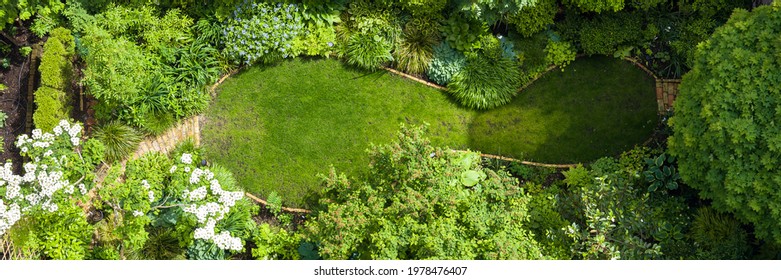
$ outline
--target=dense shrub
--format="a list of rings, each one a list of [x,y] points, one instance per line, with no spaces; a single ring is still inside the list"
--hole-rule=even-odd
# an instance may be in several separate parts
[[[538,1],[520,0],[455,0],[450,3],[453,10],[462,12],[463,16],[478,20],[487,24],[492,25],[505,18],[509,14],[530,6],[535,5]]]
[[[717,24],[712,18],[689,18],[684,21],[677,37],[672,41],[670,43],[671,48],[675,55],[682,58],[688,68],[692,68],[695,61],[695,52],[699,43],[705,41],[713,32],[717,26]]]
[[[697,12],[702,18],[723,19],[727,19],[734,9],[739,8],[747,8],[751,6],[752,2],[751,0],[683,0],[678,3],[681,10],[687,12]]]
[[[57,125],[60,120],[70,118],[70,110],[69,105],[66,101],[68,96],[65,92],[45,86],[41,86],[34,94],[36,109],[33,114],[33,120],[35,127],[44,130],[51,130]]]
[[[554,18],[558,10],[558,6],[555,0],[540,0],[533,6],[527,6],[509,15],[506,21],[513,26],[518,33],[525,37],[528,37],[536,33],[545,29],[549,25],[554,24]]]
[[[618,13],[604,14],[592,20],[586,21],[584,25],[580,27],[579,36],[580,45],[584,53],[591,55],[593,54],[612,55],[622,46],[637,46],[643,38],[643,24],[637,17],[632,14],[623,12]]]
[[[488,27],[484,22],[469,18],[457,13],[455,13],[450,15],[450,16],[442,27],[442,32],[450,46],[463,53],[470,52],[481,48],[481,38],[490,34]]]
[[[529,203],[529,210],[530,218],[528,223],[528,227],[534,235],[535,239],[545,248],[545,253],[556,259],[562,260],[571,258],[571,240],[562,229],[566,228],[570,223],[559,214],[559,202],[560,190],[556,187],[549,187],[535,194],[532,194]],[[539,189],[539,186],[527,184],[523,187],[528,190],[531,189]]]
[[[241,5],[237,7],[232,18],[226,23],[223,32],[225,43],[225,53],[234,63],[249,65],[259,62],[266,63],[293,55],[293,41],[303,29],[302,17],[297,4],[285,4],[279,3],[275,5],[266,3],[257,3],[253,1],[246,1]]]
[[[571,7],[574,7],[584,12],[595,12],[599,13],[604,12],[614,12],[622,10],[626,6],[630,6],[642,10],[647,10],[668,2],[668,0],[644,0],[640,1],[620,0],[564,0],[563,3]]]
[[[482,110],[486,110],[506,104],[517,94],[521,85],[521,76],[519,67],[515,59],[504,57],[499,41],[494,38],[494,46],[488,46],[477,54],[468,56],[465,67],[454,76],[448,85],[448,91],[455,97],[458,102],[467,107]]]
[[[41,72],[41,85],[64,91],[69,86],[67,86],[71,79],[72,65],[65,47],[61,41],[57,38],[51,38],[45,43],[43,53],[41,59],[41,63],[38,70]]]
[[[111,122],[97,127],[93,133],[93,138],[103,143],[106,148],[105,154],[106,162],[110,163],[123,160],[133,152],[134,152],[138,144],[143,139],[133,128],[117,122]]]
[[[545,60],[549,65],[554,65],[558,67],[563,71],[566,66],[576,59],[576,52],[573,46],[567,42],[556,42],[551,40],[546,47],[545,50],[546,55]]]
[[[0,179],[4,196],[0,203],[0,235],[8,233],[15,247],[23,252],[27,252],[25,257],[39,259],[83,259],[90,247],[92,228],[87,222],[84,211],[76,204],[88,200],[87,192],[93,187],[94,169],[100,161],[103,149],[99,142],[90,139],[82,143],[81,138],[82,127],[78,124],[71,124],[62,119],[53,129],[51,134],[35,128],[31,136],[19,135],[15,144],[23,157],[28,158],[21,173],[14,173],[11,161],[0,167]]]
[[[597,164],[598,168],[591,170],[581,167],[573,168],[565,172],[565,181],[570,187],[570,192],[566,193],[563,204],[567,206],[561,214],[573,223],[567,227],[567,233],[575,242],[573,249],[574,257],[586,259],[644,259],[687,258],[691,256],[691,246],[683,234],[688,227],[689,221],[687,212],[688,208],[682,199],[661,193],[649,194],[639,177],[625,169],[626,165],[620,161],[609,159]]]
[[[281,228],[275,228],[267,224],[263,224],[258,227],[256,232],[253,233],[252,240],[257,247],[253,249],[251,253],[253,258],[261,260],[298,260],[300,257],[297,250],[301,242],[302,235],[293,232],[289,232]]]
[[[740,220],[753,223],[757,237],[770,241],[781,242],[781,209],[777,202],[781,200],[781,158],[777,157],[781,149],[781,129],[778,125],[778,109],[781,104],[781,89],[776,81],[781,80],[781,62],[779,58],[778,38],[781,33],[781,6],[762,6],[751,11],[736,10],[726,25],[719,27],[710,39],[698,46],[693,69],[685,75],[679,89],[680,93],[674,105],[675,114],[669,121],[674,133],[669,141],[670,153],[677,158],[680,175],[685,183],[699,190],[702,198],[712,200],[713,208],[719,211],[732,212]]]
[[[296,38],[293,43],[294,53],[299,53],[310,56],[330,56],[337,50],[338,46],[336,46],[337,41],[335,29],[332,24],[322,24],[320,25],[311,23],[307,23],[305,26],[304,34]]]
[[[443,42],[433,48],[433,57],[430,65],[426,73],[429,79],[440,85],[447,85],[455,74],[461,71],[466,64],[466,56],[451,48],[447,42]]]
[[[625,0],[563,0],[564,4],[578,9],[585,12],[595,12],[599,13],[604,11],[607,12],[611,11],[615,12],[623,9]]]
[[[126,124],[154,133],[161,131],[176,120],[199,112],[205,109],[210,99],[205,87],[215,80],[221,67],[217,51],[208,45],[215,44],[215,24],[202,21],[197,30],[206,32],[194,38],[192,20],[174,8],[161,16],[151,6],[129,7],[112,6],[99,15],[91,16],[75,4],[65,12],[77,32],[81,33],[76,45],[86,64],[83,80],[91,94],[101,101],[96,108],[96,116],[102,120],[119,120]]]
[[[518,181],[504,171],[494,171],[483,167],[478,152],[461,153],[431,146],[421,129],[402,129],[395,142],[387,145],[372,147],[369,152],[370,160],[369,172],[359,181],[352,181],[332,170],[324,179],[325,187],[321,201],[324,210],[308,221],[306,227],[308,240],[318,244],[320,256],[330,259],[537,259],[545,258],[540,246],[524,226],[528,220],[528,197],[518,185]]]
[[[393,60],[392,51],[401,41],[402,30],[397,12],[378,2],[364,1],[352,1],[348,9],[347,20],[338,27],[337,34],[343,48],[343,54],[347,59],[348,63],[365,69],[374,70],[382,64]]]
[[[697,259],[706,260],[732,260],[747,259],[751,251],[751,247],[748,241],[748,235],[739,222],[729,215],[720,213],[709,207],[704,207],[699,209],[693,220],[691,234],[697,246]]]

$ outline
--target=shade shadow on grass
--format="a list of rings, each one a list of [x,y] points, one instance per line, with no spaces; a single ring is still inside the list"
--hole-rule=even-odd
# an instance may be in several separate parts
[[[279,193],[285,205],[296,207],[314,206],[322,186],[317,174],[328,174],[331,166],[351,177],[360,177],[368,168],[367,148],[372,144],[383,145],[394,140],[401,124],[413,126],[425,123],[430,124],[427,135],[435,146],[477,150],[484,152],[553,163],[583,162],[607,155],[613,155],[645,140],[650,134],[656,119],[653,80],[631,64],[610,58],[585,58],[575,62],[563,72],[551,72],[536,82],[507,105],[485,112],[477,112],[463,108],[446,93],[382,71],[369,73],[345,66],[339,61],[327,59],[297,59],[284,61],[275,66],[251,67],[226,80],[219,89],[220,93],[206,114],[206,124],[202,129],[202,140],[207,157],[233,171],[239,184],[252,193],[265,197],[272,191]]]
[[[548,73],[522,92],[509,104],[492,110],[479,113],[469,127],[470,146],[485,153],[504,155],[538,162],[555,163],[572,163],[592,161],[600,157],[616,155],[649,138],[656,124],[656,107],[653,79],[629,63],[606,57],[579,58],[563,71],[555,70]]]

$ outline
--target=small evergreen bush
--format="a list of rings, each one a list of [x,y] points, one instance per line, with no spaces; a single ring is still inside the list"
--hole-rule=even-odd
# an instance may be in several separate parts
[[[65,93],[59,90],[45,86],[41,86],[34,94],[34,99],[37,107],[33,114],[33,120],[35,127],[45,131],[50,131],[58,124],[60,120],[69,118],[69,109],[63,101],[66,97]]]
[[[41,85],[64,91],[70,81],[71,65],[65,45],[56,37],[50,37],[45,44],[43,53],[41,59],[41,63],[39,67],[41,74]]]
[[[525,37],[529,37],[536,33],[545,29],[549,25],[553,24],[558,8],[557,4],[555,0],[539,0],[534,6],[525,6],[514,13],[509,14],[507,20],[509,24],[513,26],[518,33]]]
[[[570,43],[561,41],[562,42],[557,42],[550,40],[545,49],[546,56],[545,61],[550,65],[554,65],[558,67],[563,71],[565,67],[575,60],[576,56],[576,52],[574,48]]]

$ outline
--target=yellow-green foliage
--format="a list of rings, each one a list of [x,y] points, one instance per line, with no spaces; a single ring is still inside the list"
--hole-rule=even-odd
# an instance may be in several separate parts
[[[34,113],[33,118],[35,126],[43,130],[50,130],[54,128],[61,119],[67,119],[70,114],[69,101],[67,92],[69,83],[72,76],[72,58],[74,54],[75,46],[74,38],[68,29],[58,28],[51,31],[49,39],[45,43],[40,65],[39,70],[41,74],[41,86],[35,93],[35,102],[37,107]]]
[[[33,120],[36,128],[46,131],[51,131],[58,123],[62,119],[67,119],[69,115],[69,109],[62,100],[65,99],[66,94],[59,90],[44,86],[36,91],[34,96],[37,107],[33,115]]]
[[[61,90],[65,90],[68,81],[68,77],[71,71],[70,62],[67,58],[66,54],[66,49],[63,43],[58,38],[49,38],[45,44],[40,66],[39,69],[41,73],[41,85],[50,87]]]
[[[49,33],[50,39],[56,38],[64,45],[67,57],[72,57],[75,52],[75,39],[72,35],[70,30],[62,27],[54,29]]]

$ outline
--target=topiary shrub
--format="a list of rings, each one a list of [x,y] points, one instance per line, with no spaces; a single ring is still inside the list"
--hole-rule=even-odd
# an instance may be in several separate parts
[[[506,22],[513,26],[518,33],[525,37],[529,37],[536,33],[545,29],[549,25],[554,24],[554,18],[558,10],[558,6],[555,0],[539,0],[534,6],[526,6],[522,8],[514,13],[508,15]]]
[[[443,42],[433,48],[433,58],[426,73],[429,79],[440,85],[447,85],[455,74],[462,70],[466,63],[466,56],[451,48],[447,42]]]
[[[45,44],[39,68],[41,75],[41,85],[60,90],[65,90],[69,81],[70,83],[71,65],[67,55],[67,50],[63,43],[58,38],[49,38]]]
[[[65,49],[66,56],[72,57],[75,53],[75,39],[70,30],[62,27],[59,27],[52,30],[49,34],[49,39],[56,38],[64,45]]]
[[[96,128],[92,137],[102,142],[106,148],[104,155],[107,162],[111,163],[112,162],[120,161],[126,158],[135,150],[139,142],[142,140],[142,136],[131,127],[115,121],[103,125]]]
[[[69,118],[69,109],[62,100],[65,98],[66,94],[59,90],[44,86],[38,89],[34,94],[36,109],[33,114],[33,120],[35,127],[45,131],[50,131],[58,124],[60,120]]]

